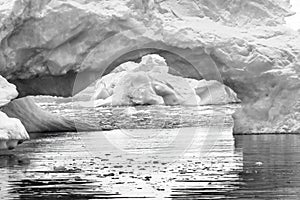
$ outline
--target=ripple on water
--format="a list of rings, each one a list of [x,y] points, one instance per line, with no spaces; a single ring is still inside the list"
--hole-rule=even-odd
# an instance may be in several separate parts
[[[165,197],[172,199],[299,199],[300,175],[299,157],[300,135],[266,136],[232,136],[231,129],[232,123],[230,115],[234,109],[230,106],[212,107],[164,107],[160,106],[138,107],[128,112],[126,107],[87,109],[79,108],[72,108],[67,102],[61,105],[55,104],[41,105],[54,112],[60,111],[62,115],[71,117],[75,120],[84,120],[97,127],[107,124],[116,130],[108,131],[96,131],[92,132],[31,134],[31,140],[26,142],[13,151],[1,152],[0,159],[0,195],[1,199],[71,199],[140,199],[145,198],[160,199]],[[139,129],[143,127],[156,129]],[[129,129],[136,124],[135,129]]]
[[[229,190],[233,188],[230,184],[238,180],[237,174],[232,174],[233,169],[240,168],[241,155],[234,152],[233,138],[229,132],[217,136],[216,141],[222,141],[221,145],[215,142],[209,153],[199,148],[199,141],[205,140],[205,131],[200,130],[187,150],[179,154],[171,149],[159,151],[164,145],[155,147],[158,152],[150,152],[148,147],[153,141],[145,141],[144,147],[137,147],[133,142],[127,142],[126,151],[115,148],[107,148],[113,145],[107,140],[102,140],[108,132],[52,133],[44,137],[39,136],[24,144],[21,149],[14,150],[14,154],[18,155],[10,165],[2,168],[1,179],[6,183],[0,195],[25,199],[35,199],[39,198],[52,199],[59,196],[64,199],[90,199],[113,198],[172,197],[188,195],[195,189],[202,190],[206,189],[206,194],[210,191],[222,190],[224,194]],[[161,143],[168,142],[168,137],[161,137],[166,129],[157,134],[151,135],[160,139]],[[26,158],[31,161],[22,166],[17,160]],[[85,147],[90,144],[85,141],[95,141],[96,146]],[[136,148],[144,154],[136,153]],[[210,156],[214,154],[219,154],[216,158]],[[219,191],[213,196],[220,196]],[[223,151],[222,156],[218,152]],[[115,139],[119,138],[117,133]],[[141,132],[144,130],[135,130]]]

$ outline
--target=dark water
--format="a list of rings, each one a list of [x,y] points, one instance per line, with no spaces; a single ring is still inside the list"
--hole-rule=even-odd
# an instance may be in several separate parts
[[[100,108],[109,116],[115,116],[114,121],[118,121],[117,129],[110,131],[67,133],[31,134],[31,140],[26,142],[13,151],[0,152],[0,195],[1,199],[132,199],[161,199],[165,198],[172,199],[300,199],[300,135],[262,135],[232,136],[232,123],[229,116],[233,108],[226,106],[221,107],[191,108],[162,107],[140,108],[134,110],[126,108],[119,108],[118,112],[110,108]],[[90,110],[82,111],[78,115],[74,114],[74,109],[67,110],[68,105],[62,105],[64,109],[65,115],[73,115],[74,119],[83,118],[93,123],[98,123],[101,118]],[[175,125],[171,124],[172,128],[159,126],[171,122],[173,117],[177,113],[179,108],[183,114]],[[133,124],[142,124],[146,122],[150,129],[126,129]],[[201,123],[194,127],[184,125],[200,119]],[[57,106],[48,106],[49,111],[57,112]],[[154,120],[133,121],[145,117]],[[157,126],[161,128],[152,128]]]

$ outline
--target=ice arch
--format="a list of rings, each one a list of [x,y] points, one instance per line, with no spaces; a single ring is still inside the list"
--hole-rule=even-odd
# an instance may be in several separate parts
[[[101,77],[109,73],[118,66],[123,63],[129,61],[138,61],[143,56],[149,54],[158,54],[165,58],[167,63],[171,69],[171,73],[175,75],[179,75],[183,77],[198,79],[217,80],[222,82],[222,77],[215,62],[210,55],[206,53],[204,48],[190,49],[184,49],[166,46],[162,44],[150,43],[148,44],[144,44],[137,47],[126,48],[118,52],[106,59],[96,65],[91,69],[85,70],[81,72],[70,71],[65,74],[56,76],[50,75],[44,75],[39,77],[35,77],[27,79],[15,79],[10,81],[17,86],[19,93],[19,97],[22,97],[30,95],[43,95],[62,96],[66,97],[73,96]],[[96,57],[98,55],[92,55]]]

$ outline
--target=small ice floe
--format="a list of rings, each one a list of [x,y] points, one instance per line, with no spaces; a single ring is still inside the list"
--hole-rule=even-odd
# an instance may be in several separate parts
[[[124,112],[126,115],[132,115],[137,114],[138,110],[137,112],[136,108],[132,107],[129,107],[125,109]]]
[[[134,115],[140,113],[148,114],[151,112],[147,110],[137,110],[137,109],[133,107],[129,107],[124,110],[124,114],[129,115]]]

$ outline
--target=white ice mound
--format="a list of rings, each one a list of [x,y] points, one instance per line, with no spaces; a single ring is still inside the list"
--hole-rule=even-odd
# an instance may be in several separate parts
[[[240,102],[236,94],[232,89],[221,83],[217,81],[213,80],[205,81],[207,80],[200,80],[194,88],[196,93],[200,98],[201,99],[200,104],[201,105],[216,104],[227,104],[229,103]]]
[[[211,81],[190,79],[172,75],[168,73],[169,67],[164,58],[156,54],[152,54],[142,57],[141,63],[128,62],[121,65],[114,70],[114,72],[103,77],[95,84],[95,92],[91,100],[97,101],[96,106],[107,105],[155,105],[159,104],[170,105],[195,105],[218,104],[224,104],[228,103],[239,102],[235,92],[228,87],[217,81]]]
[[[20,141],[28,140],[29,136],[23,125],[19,119],[13,118],[9,118],[5,113],[1,112],[0,113],[0,149],[12,149],[16,147]]]
[[[16,86],[12,84],[11,84],[4,78],[0,75],[0,107],[1,107],[9,103],[10,101],[18,96],[18,91],[17,93]]]

